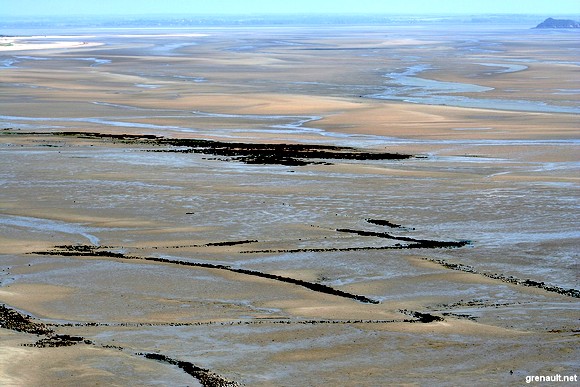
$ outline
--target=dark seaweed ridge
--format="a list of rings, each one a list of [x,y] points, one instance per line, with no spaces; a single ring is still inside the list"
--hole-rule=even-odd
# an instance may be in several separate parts
[[[456,248],[465,246],[472,243],[469,241],[442,241],[422,239],[410,238],[412,237],[395,236],[387,233],[379,232],[374,232],[361,230],[345,229],[337,229],[336,232],[351,233],[363,236],[369,236],[403,241],[407,242],[411,242],[415,243],[407,247],[420,248]]]
[[[152,246],[147,248],[153,249],[168,248],[176,249],[183,248],[189,248],[212,247],[216,247],[233,246],[245,244],[259,243],[259,240],[241,240],[237,241],[233,241],[211,242],[203,244],[176,245],[166,246]],[[133,247],[137,250],[145,249],[146,248],[140,247]],[[104,246],[99,246],[95,248],[104,248]],[[94,249],[96,246],[89,246]],[[60,246],[56,246],[57,248]]]
[[[280,319],[268,318],[250,320],[210,321],[183,322],[159,323],[142,323],[128,322],[124,323],[82,322],[57,324],[52,322],[49,326],[62,327],[155,327],[170,326],[174,327],[191,326],[206,326],[210,325],[221,326],[248,325],[261,325],[265,324],[280,325],[304,325],[327,324],[332,325],[349,324],[385,324],[422,322],[416,319],[346,319],[340,320],[338,319],[300,320]],[[107,345],[105,347],[118,349],[123,347]]]
[[[105,246],[83,245],[56,245],[53,250],[43,251],[34,251],[28,254],[48,255],[63,256],[76,256],[99,257],[122,258],[133,258],[121,253],[119,253],[101,249],[109,248]]]
[[[366,222],[377,225],[384,226],[392,228],[403,228],[403,226],[399,224],[393,223],[389,221],[385,220],[375,219],[366,219]]]
[[[580,298],[580,290],[574,289],[573,288],[567,289],[542,282],[529,279],[521,279],[511,276],[507,276],[502,274],[482,272],[478,271],[472,267],[467,265],[452,263],[450,263],[444,260],[438,259],[423,258],[423,259],[440,265],[448,269],[469,273],[476,274],[486,277],[517,285],[538,288],[547,291],[575,298]]]
[[[57,334],[40,339],[36,343],[32,344],[25,344],[22,346],[43,348],[52,347],[61,347],[72,346],[81,343],[88,344],[92,344],[92,341],[82,338],[84,337],[65,335],[67,334],[61,335]]]
[[[30,316],[26,316],[21,314],[15,310],[7,307],[3,304],[0,304],[0,328],[45,336],[32,344],[22,344],[22,346],[29,347],[43,348],[66,347],[76,345],[82,343],[89,345],[95,345],[92,341],[79,336],[73,336],[65,334],[55,334],[53,330],[48,328],[45,324],[33,322]],[[143,354],[139,353],[138,355],[176,365],[190,375],[199,380],[203,386],[233,387],[241,385],[233,381],[230,381],[208,370],[196,366],[192,363],[174,360],[164,355],[156,354]],[[104,345],[101,347],[119,350],[123,350],[122,346]],[[79,250],[91,251],[91,246],[78,246]],[[94,323],[84,323],[76,326],[97,326],[100,324]],[[73,324],[51,324],[54,326],[73,326]]]
[[[452,309],[469,307],[470,308],[476,307],[477,308],[498,308],[506,306],[518,305],[522,302],[509,302],[497,303],[489,301],[482,299],[475,299],[466,301],[462,300],[458,302],[446,304],[437,304],[427,308],[434,309]]]
[[[434,315],[428,313],[424,313],[415,311],[411,311],[406,309],[401,309],[403,310],[399,310],[399,312],[413,317],[417,319],[412,321],[414,322],[427,323],[444,321],[444,318]]]
[[[255,240],[242,240],[240,241],[233,241],[217,242],[213,242],[203,245],[209,247],[214,246],[231,246],[243,244],[257,243],[259,241]]]
[[[0,308],[0,328],[3,328],[15,331],[39,335],[48,335],[53,333],[53,330],[49,329],[45,324],[34,322],[31,316],[25,316],[1,303]]]
[[[231,381],[224,378],[219,375],[214,373],[207,369],[201,368],[189,362],[176,360],[165,355],[156,353],[137,353],[145,358],[159,361],[178,366],[180,368],[185,372],[198,380],[204,387],[229,387],[240,386],[237,382]]]
[[[176,147],[186,147],[186,149],[179,149],[167,150],[171,152],[200,153],[230,157],[235,160],[250,164],[277,164],[295,166],[299,166],[321,162],[309,161],[314,159],[321,160],[337,159],[350,160],[397,160],[410,159],[411,155],[392,153],[376,153],[359,151],[349,147],[326,146],[320,145],[280,144],[259,144],[205,140],[173,139],[162,138],[158,140],[159,144],[170,145]]]
[[[260,254],[267,253],[265,254],[278,253],[295,253],[312,252],[316,253],[323,252],[342,252],[361,251],[384,250],[399,250],[406,249],[423,248],[420,244],[403,245],[399,244],[384,246],[366,246],[354,247],[332,248],[307,248],[285,249],[274,249],[252,250],[245,250],[238,252],[241,254]]]
[[[392,235],[387,233],[348,229],[336,229],[337,232],[350,233],[359,235],[383,238],[403,241],[414,243],[408,244],[401,244],[397,243],[393,245],[385,246],[369,246],[355,247],[333,248],[312,248],[280,249],[250,250],[240,251],[243,254],[268,253],[290,253],[313,252],[346,252],[351,251],[405,249],[434,248],[457,248],[472,244],[468,240],[461,241],[443,241],[420,239]],[[386,226],[393,228],[409,229],[397,224],[385,220],[365,219],[368,223]]]
[[[364,303],[378,304],[380,302],[364,296],[350,293],[339,290],[326,285],[306,281],[289,277],[282,276],[251,270],[239,268],[233,268],[226,265],[198,262],[175,260],[157,257],[144,257],[130,256],[120,253],[105,251],[97,251],[100,246],[78,245],[61,245],[55,250],[40,252],[32,252],[32,254],[47,255],[70,256],[88,256],[105,257],[129,259],[137,259],[156,262],[167,263],[185,266],[198,267],[222,270],[274,280],[281,282],[288,283],[304,287],[317,292],[348,298]]]
[[[323,160],[402,160],[412,158],[412,155],[386,152],[368,152],[349,147],[301,144],[273,144],[230,142],[200,139],[187,139],[167,138],[155,135],[113,134],[93,132],[79,132],[75,131],[43,133],[35,132],[17,132],[6,129],[4,135],[33,135],[71,137],[87,139],[108,139],[128,143],[135,143],[173,147],[168,149],[152,150],[147,151],[158,152],[197,153],[227,157],[223,161],[233,160],[249,164],[273,164],[291,166],[302,166],[310,164],[330,164]]]
[[[289,277],[281,276],[247,269],[233,268],[229,266],[223,265],[175,260],[171,260],[163,258],[150,257],[140,258],[141,259],[160,262],[170,263],[187,266],[203,267],[205,268],[225,270],[237,273],[260,277],[301,286],[314,291],[352,299],[364,303],[378,304],[380,302],[364,296],[350,293],[339,290],[326,285],[306,281]]]
[[[38,323],[33,321],[31,316],[24,315],[10,308],[3,304],[0,307],[0,328],[26,333],[33,334],[45,337],[32,344],[22,344],[22,346],[43,348],[48,347],[58,347],[75,345],[82,342],[86,344],[92,344],[92,342],[81,337],[55,334],[53,330],[43,323]]]

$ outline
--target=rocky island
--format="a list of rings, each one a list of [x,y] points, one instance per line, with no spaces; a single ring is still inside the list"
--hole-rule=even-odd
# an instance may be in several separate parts
[[[580,28],[580,22],[572,20],[560,19],[554,19],[550,17],[545,20],[541,23],[536,26],[535,29],[560,29],[567,28],[565,29],[572,28]]]

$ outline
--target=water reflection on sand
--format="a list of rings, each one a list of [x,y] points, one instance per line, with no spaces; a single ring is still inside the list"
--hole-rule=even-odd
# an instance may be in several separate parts
[[[420,77],[420,73],[433,68],[428,65],[420,64],[411,66],[400,72],[389,73],[384,76],[389,79],[383,92],[379,93],[366,95],[366,97],[388,100],[401,101],[412,103],[432,105],[440,105],[461,107],[519,111],[556,113],[580,113],[580,107],[556,105],[551,103],[519,99],[508,99],[486,98],[484,93],[495,89],[475,84],[455,82],[446,82]],[[528,66],[515,64],[479,63],[479,65],[504,68],[495,73],[511,73],[525,70]],[[481,93],[482,97],[474,97],[451,95],[461,93]]]

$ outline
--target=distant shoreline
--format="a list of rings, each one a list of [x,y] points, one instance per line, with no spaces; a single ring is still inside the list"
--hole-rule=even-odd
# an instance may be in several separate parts
[[[0,25],[0,29],[29,28],[115,28],[138,27],[206,27],[244,26],[289,26],[293,25],[322,26],[374,25],[391,26],[433,26],[447,24],[472,25],[506,25],[515,24],[531,28],[545,19],[547,15],[531,14],[439,14],[435,15],[407,14],[304,14],[297,13],[293,14],[194,14],[130,15],[106,16],[102,15],[69,17],[55,17],[48,19],[41,17],[17,17],[9,21],[3,21]],[[580,15],[551,15],[558,18],[574,19]]]

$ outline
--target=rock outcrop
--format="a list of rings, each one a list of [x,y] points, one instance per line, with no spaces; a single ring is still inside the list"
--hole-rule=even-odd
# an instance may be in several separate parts
[[[572,20],[559,19],[547,18],[546,20],[536,26],[535,29],[547,29],[580,28],[580,22]]]

